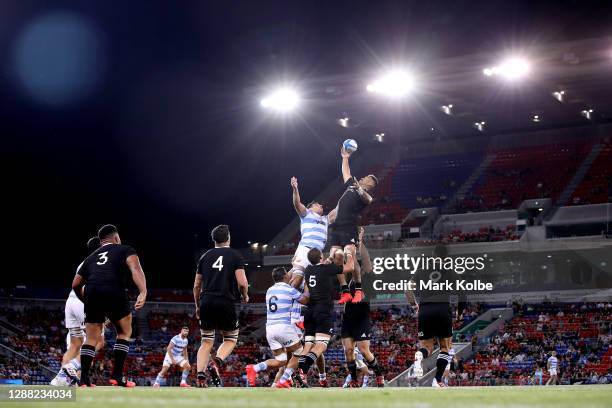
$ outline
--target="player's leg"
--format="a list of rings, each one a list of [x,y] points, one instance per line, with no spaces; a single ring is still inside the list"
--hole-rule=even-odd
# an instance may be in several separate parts
[[[369,381],[369,370],[367,366],[363,362],[358,360],[358,372],[361,376],[361,387],[363,388],[368,387]],[[359,381],[356,382],[359,383]]]
[[[283,373],[279,379],[275,380],[275,384],[273,384],[273,387],[278,388],[292,388],[292,376],[298,365],[304,350],[304,347],[301,342],[297,342],[297,343],[293,345],[286,348],[286,352],[291,353],[291,357],[284,368]]]
[[[319,375],[319,382],[320,386],[325,388],[329,387],[329,386],[326,375],[326,365],[325,358],[324,354],[321,354],[318,358],[316,362],[317,368]]]
[[[355,293],[352,300],[353,303],[358,303],[362,301],[363,297],[362,287],[361,282],[361,270],[358,262],[356,256],[356,244],[349,244],[344,247],[344,253],[345,261],[343,271],[344,275],[351,274],[355,285]]]
[[[222,387],[221,374],[226,360],[236,346],[239,334],[239,329],[236,328],[231,330],[221,330],[222,338],[222,343],[217,349],[215,356],[211,360],[208,366],[208,371],[213,383],[217,387]]]
[[[113,349],[113,369],[110,382],[113,385],[129,387],[134,387],[135,383],[126,380],[124,376],[124,368],[129,350],[129,340],[132,334],[132,315],[129,311],[129,306],[126,305],[128,313],[122,317],[111,316],[111,320],[113,323],[117,332],[117,337]],[[118,313],[119,316],[124,313]]]
[[[269,326],[266,326],[266,339],[273,354],[274,358],[263,361],[256,364],[250,364],[246,366],[246,375],[249,386],[255,387],[256,385],[257,374],[270,368],[270,369],[279,368],[285,366],[287,362],[287,354],[283,346],[284,342],[284,331],[285,325],[273,325]]]
[[[384,387],[384,378],[382,370],[375,355],[371,351],[370,346],[370,342],[369,338],[367,340],[363,340],[357,341],[357,347],[360,352],[364,357],[364,361],[368,368],[375,374],[377,387]],[[369,329],[366,333],[369,337]]]
[[[211,351],[213,347],[215,338],[215,329],[207,329],[201,328],[201,343],[197,353],[197,360],[196,364],[197,370],[197,385],[200,387],[206,387],[206,379],[205,370],[208,365]],[[200,323],[202,328],[202,317]]]
[[[179,365],[182,369],[180,387],[190,387],[187,381],[189,374],[191,371],[191,366],[188,361],[187,359],[183,359],[179,364]]]
[[[357,367],[355,355],[354,351],[355,345],[355,340],[351,337],[342,337],[342,343],[344,350],[345,357],[348,374],[345,380],[344,387],[355,387],[357,379]]]
[[[324,353],[332,336],[326,333],[317,332],[315,336],[315,342],[310,351],[304,354],[302,359],[300,359],[299,366],[298,381],[302,387],[308,387],[307,383],[306,376],[312,366],[316,361],[320,355]]]
[[[452,360],[452,358],[449,353],[451,346],[452,337],[446,337],[444,338],[439,338],[438,340],[440,347],[440,349],[436,363],[436,368],[435,379],[439,385],[442,381],[442,378],[447,367]]]
[[[88,315],[88,319],[94,322],[86,322],[86,339],[81,348],[80,356],[81,366],[81,376],[79,384],[82,386],[91,386],[91,383],[89,373],[93,360],[95,357],[95,347],[101,336],[104,318],[96,319],[93,315]],[[96,320],[100,320],[99,322],[95,322]]]
[[[171,360],[170,362],[169,357],[166,353],[162,367],[162,368],[158,374],[154,383],[153,386],[157,388],[161,386],[166,384],[166,378],[165,378],[168,371],[171,366]]]
[[[348,302],[352,300],[352,296],[350,293],[348,284],[347,279],[345,274],[338,274],[337,277],[338,282],[341,288],[341,297],[338,304],[343,304]],[[344,260],[344,255],[342,247],[343,246],[332,244],[330,251],[329,259],[333,261],[336,258],[342,256]],[[336,238],[336,242],[342,242],[338,239],[339,235],[335,233]]]

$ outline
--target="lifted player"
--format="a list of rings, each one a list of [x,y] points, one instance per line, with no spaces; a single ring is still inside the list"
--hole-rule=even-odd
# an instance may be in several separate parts
[[[350,153],[341,148],[342,162],[342,174],[346,189],[344,193],[339,200],[336,208],[337,212],[335,222],[330,232],[329,241],[331,248],[330,254],[333,255],[337,252],[344,252],[344,260],[355,257],[358,234],[358,218],[364,208],[372,202],[372,198],[369,193],[378,183],[378,179],[373,175],[366,176],[357,181],[351,174],[349,163]],[[361,285],[361,277],[358,271],[352,267],[348,267],[348,262],[344,264],[344,274],[352,273],[355,284],[355,293],[351,295],[344,275],[339,275],[339,280],[342,290],[342,295],[339,303],[343,304],[352,300],[355,304],[360,302],[363,296]],[[353,258],[352,265],[356,264]]]
[[[101,246],[86,258],[73,281],[72,286],[76,294],[84,303],[84,307],[86,327],[86,338],[85,343],[81,348],[81,376],[80,383],[82,387],[92,386],[89,376],[89,371],[95,355],[95,346],[100,342],[106,317],[113,323],[118,335],[114,347],[114,363],[110,383],[115,386],[134,387],[135,383],[131,381],[127,381],[123,375],[125,361],[129,350],[129,342],[132,332],[132,315],[126,291],[126,280],[130,275],[140,292],[134,306],[135,311],[141,309],[145,304],[147,292],[145,276],[140,264],[138,256],[133,248],[122,244],[116,227],[112,225],[105,225],[99,231],[98,236],[101,242]]]
[[[308,253],[308,259],[311,265],[306,268],[305,277],[307,289],[310,295],[310,300],[305,315],[305,348],[299,360],[294,356],[288,365],[278,386],[283,386],[289,379],[295,366],[299,367],[296,379],[300,387],[308,387],[306,376],[311,366],[326,349],[333,333],[333,326],[334,322],[333,313],[334,306],[333,302],[338,276],[342,274],[342,265],[343,259],[341,253],[335,253],[333,262],[323,262],[323,255],[319,249],[313,248]],[[352,260],[348,259],[349,267]]]
[[[187,349],[188,343],[189,327],[185,325],[182,328],[180,333],[172,338],[168,344],[161,371],[159,372],[153,385],[153,387],[158,388],[166,383],[165,377],[169,369],[174,365],[176,365],[182,368],[182,375],[180,385],[180,387],[191,387],[187,382],[188,375],[191,369],[189,362]]]
[[[376,358],[370,350],[371,327],[370,318],[370,305],[367,300],[356,303],[349,302],[345,304],[343,316],[341,334],[347,366],[352,382],[348,383],[348,387],[352,388],[357,387],[357,371],[359,367],[359,363],[354,352],[357,349],[367,365],[376,374],[376,382],[378,387],[384,387],[384,378],[380,367]],[[364,231],[363,227],[360,227],[358,240],[359,246],[359,252],[361,256],[361,266],[357,261],[354,266],[356,272],[361,272],[362,278],[371,280],[372,274],[372,265],[368,251],[363,240]],[[353,295],[357,290],[356,282],[352,279],[348,287]]]
[[[433,352],[434,343],[437,338],[440,349],[436,363],[436,373],[432,383],[432,387],[446,387],[442,380],[445,369],[452,359],[449,353],[451,346],[453,322],[449,291],[422,290],[417,292],[418,299],[410,289],[406,294],[408,301],[412,306],[417,315],[418,325],[419,349],[415,354],[413,369],[414,375],[418,378],[423,376],[422,361]],[[416,282],[416,287],[420,286],[419,282],[433,281],[434,282],[452,280],[452,272],[440,267],[440,270],[421,270],[415,273],[410,281]],[[447,257],[447,248],[440,244],[434,248],[433,256],[443,260]]]
[[[228,225],[219,225],[212,230],[211,235],[215,247],[207,251],[199,260],[194,283],[193,291],[196,308],[196,316],[199,320],[202,340],[197,356],[197,386],[206,388],[206,377],[203,369],[207,368],[213,384],[217,387],[222,387],[220,375],[224,362],[234,349],[238,339],[239,331],[239,324],[235,304],[242,298],[243,303],[248,303],[248,283],[245,272],[243,258],[238,252],[230,247],[230,233]],[[223,342],[218,348],[215,357],[209,362],[211,350],[214,344],[216,330],[220,331],[223,337]]]
[[[288,354],[299,357],[302,351],[301,336],[299,329],[291,320],[292,309],[296,303],[304,304],[308,303],[309,296],[307,291],[302,293],[288,284],[290,276],[284,267],[276,267],[271,274],[275,284],[268,289],[266,293],[267,314],[266,331],[266,338],[274,357],[258,364],[246,366],[246,374],[250,386],[256,386],[257,373],[265,370],[284,367],[287,363]]]

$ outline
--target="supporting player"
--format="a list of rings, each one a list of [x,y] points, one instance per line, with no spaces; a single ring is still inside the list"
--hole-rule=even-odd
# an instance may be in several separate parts
[[[557,353],[554,349],[547,361],[547,369],[549,373],[550,377],[545,385],[558,385],[559,383],[557,370],[558,368],[558,359],[556,358]]]
[[[329,240],[331,247],[330,256],[343,251],[345,260],[355,257],[358,234],[358,218],[364,208],[372,202],[372,198],[369,193],[378,183],[378,179],[373,175],[366,176],[357,181],[351,174],[349,163],[350,154],[343,147],[341,151],[342,161],[342,174],[346,189],[344,193],[339,200],[336,208],[337,212],[335,223],[331,229]],[[342,295],[339,303],[343,304],[350,301],[357,303],[362,300],[361,277],[359,272],[353,268],[349,268],[346,262],[344,268],[344,274],[338,277],[342,290]],[[353,274],[356,289],[353,296],[349,290],[345,274]],[[355,264],[354,259],[351,264]]]
[[[296,378],[299,386],[303,388],[308,387],[306,375],[312,365],[325,351],[333,333],[334,322],[333,313],[334,306],[333,302],[338,276],[343,273],[342,268],[343,259],[341,253],[336,253],[331,263],[323,263],[323,255],[319,249],[313,248],[308,253],[308,259],[311,265],[306,268],[305,277],[307,289],[310,295],[309,305],[306,311],[304,323],[305,327],[305,346],[302,354],[299,358],[298,371]],[[288,365],[278,385],[284,387],[290,377],[298,359],[294,356]],[[353,260],[349,258],[349,264]]]
[[[382,374],[382,370],[378,364],[377,360],[370,349],[371,328],[370,317],[370,305],[368,301],[362,301],[358,303],[346,302],[343,316],[341,334],[348,371],[353,381],[347,385],[351,388],[357,387],[357,376],[358,364],[354,350],[358,349],[368,367],[375,373],[377,386],[384,387],[384,378]],[[364,231],[363,227],[360,227],[358,240],[359,246],[359,250],[362,260],[362,264],[355,262],[354,269],[365,279],[371,279],[372,266],[369,254],[363,239]],[[352,279],[349,286],[350,293],[355,294],[357,290],[356,282]]]
[[[219,225],[212,230],[211,235],[215,247],[207,251],[199,260],[194,283],[193,291],[196,308],[196,316],[199,322],[202,340],[197,355],[197,386],[206,388],[206,378],[204,370],[207,369],[214,387],[222,387],[221,372],[224,362],[234,349],[238,339],[239,331],[239,325],[235,303],[242,299],[243,303],[248,303],[248,283],[245,272],[243,258],[238,252],[230,247],[230,233],[228,225]],[[220,331],[223,337],[223,342],[218,348],[215,356],[209,363],[211,350],[214,344],[216,330]]]
[[[51,381],[50,385],[59,386],[73,385],[78,383],[79,379],[77,373],[81,369],[80,358],[80,349],[85,340],[85,324],[84,303],[80,300],[72,289],[65,303],[65,326],[68,331],[67,340],[67,349],[62,358],[61,367],[55,378]],[[96,236],[89,239],[87,245],[88,254],[100,247],[100,239]],[[104,343],[104,338],[102,335],[101,342],[97,345],[96,350],[103,347]],[[77,268],[77,272],[82,265],[82,262]]]
[[[364,358],[357,347],[354,348],[354,353],[356,368],[357,375],[361,374],[362,379],[362,383],[361,387],[364,388],[368,387],[369,379],[369,370],[368,366],[364,362]],[[358,378],[352,376],[352,373],[349,373],[346,377],[342,388],[354,388],[358,382]]]
[[[432,387],[447,387],[441,380],[445,370],[452,359],[449,353],[451,346],[453,321],[450,300],[450,293],[446,291],[424,290],[418,292],[419,302],[412,291],[408,290],[406,294],[409,304],[411,304],[417,315],[418,325],[419,349],[415,354],[413,369],[414,374],[418,378],[423,376],[422,361],[433,352],[434,343],[437,338],[440,349],[436,363],[436,373],[432,383]],[[430,281],[434,282],[452,280],[451,272],[441,267],[439,271],[420,270],[410,279],[416,283],[416,288],[420,287],[420,282]],[[438,245],[434,248],[433,255],[443,261],[447,254],[447,248],[443,245]]]
[[[303,293],[289,285],[289,275],[284,267],[276,267],[271,274],[275,284],[268,289],[266,293],[267,316],[266,329],[266,338],[274,357],[258,364],[246,366],[246,375],[250,386],[256,386],[257,373],[265,370],[284,367],[287,363],[287,357],[289,353],[299,358],[303,349],[300,330],[291,320],[292,309],[296,303],[304,304],[308,303],[309,297],[307,290]]]
[[[187,349],[188,343],[189,327],[185,325],[182,327],[181,332],[173,337],[168,344],[161,371],[159,372],[153,385],[153,387],[158,388],[166,382],[165,377],[169,369],[174,365],[176,365],[182,368],[182,373],[180,387],[187,388],[191,386],[186,382],[191,369],[189,362]]]
[[[147,292],[145,276],[136,253],[132,247],[121,244],[121,240],[116,227],[112,225],[105,225],[99,231],[98,236],[101,242],[101,246],[86,258],[73,281],[72,287],[79,298],[84,301],[84,307],[86,327],[86,342],[81,348],[81,373],[80,386],[85,387],[92,386],[89,376],[90,367],[95,356],[95,347],[101,340],[104,322],[107,317],[114,325],[117,332],[117,336],[114,348],[114,364],[110,384],[115,386],[134,387],[135,383],[131,381],[127,381],[123,375],[125,362],[129,349],[129,342],[132,332],[132,315],[126,292],[126,280],[129,275],[139,290],[139,294],[134,306],[135,311],[141,309],[145,304]]]

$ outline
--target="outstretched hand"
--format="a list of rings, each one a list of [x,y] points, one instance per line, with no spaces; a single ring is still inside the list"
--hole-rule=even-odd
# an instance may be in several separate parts
[[[349,158],[351,154],[350,152],[346,151],[346,150],[343,145],[341,148],[341,157],[344,158]]]
[[[290,184],[293,189],[297,189],[298,187],[298,182],[296,177],[292,177],[291,180]]]

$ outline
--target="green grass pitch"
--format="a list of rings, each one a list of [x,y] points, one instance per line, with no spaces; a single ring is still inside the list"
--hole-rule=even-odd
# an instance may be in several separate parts
[[[427,388],[343,389],[324,389],[318,388],[281,390],[264,388],[186,389],[165,387],[160,389],[139,387],[132,389],[127,389],[108,387],[98,387],[94,389],[77,389],[77,401],[68,403],[48,402],[22,402],[1,404],[7,407],[39,407],[47,406],[55,408],[69,407],[104,408],[158,407],[181,408],[187,407],[244,408],[290,408],[297,407],[320,408],[328,407],[341,408],[377,408],[414,407],[418,408],[489,407],[577,407],[582,408],[593,407],[612,408],[612,385],[588,386],[520,387],[475,387],[436,389]]]

